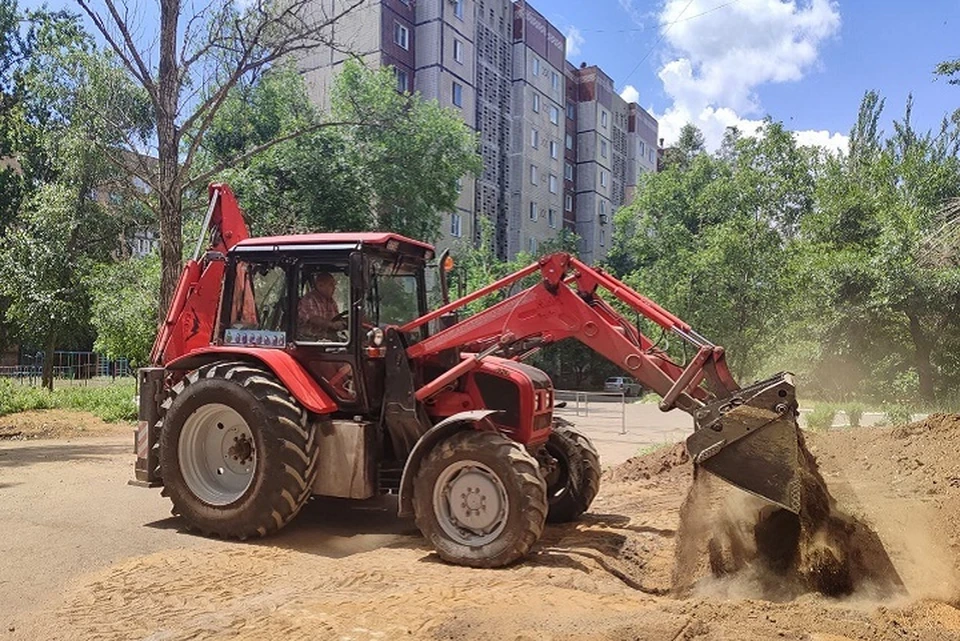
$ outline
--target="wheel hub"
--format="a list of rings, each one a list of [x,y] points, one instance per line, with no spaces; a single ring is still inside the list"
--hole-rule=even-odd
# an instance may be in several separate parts
[[[504,529],[507,521],[508,503],[505,488],[495,473],[485,465],[472,461],[459,461],[450,465],[437,479],[434,506],[438,520],[446,533],[460,543],[473,546],[482,545],[495,539]]]
[[[232,408],[223,404],[213,403],[199,407],[185,421],[179,438],[178,453],[181,472],[189,489],[197,498],[211,505],[227,505],[241,498],[252,482],[256,465],[256,452],[252,432],[244,419]]]

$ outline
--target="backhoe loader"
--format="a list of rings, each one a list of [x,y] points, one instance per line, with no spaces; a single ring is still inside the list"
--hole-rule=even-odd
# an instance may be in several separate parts
[[[328,233],[252,238],[230,187],[214,183],[201,237],[192,259],[187,262],[152,351],[152,365],[138,371],[140,385],[136,477],[142,485],[160,486],[188,527],[203,534],[238,539],[268,535],[287,525],[312,495],[366,499],[385,492],[397,494],[400,515],[410,515],[441,558],[455,564],[497,568],[523,558],[538,540],[547,521],[571,521],[588,509],[600,486],[600,462],[587,436],[553,414],[555,399],[550,377],[523,361],[538,349],[561,340],[577,339],[615,364],[644,387],[661,395],[660,410],[679,409],[692,415],[696,429],[685,442],[694,465],[793,514],[801,510],[795,390],[791,375],[783,373],[741,388],[730,373],[722,350],[679,318],[610,275],[563,252],[546,255],[521,270],[451,302],[446,279],[450,256],[436,257],[432,246],[392,233]],[[693,357],[678,364],[607,301],[615,301],[690,345]],[[428,310],[426,270],[437,268],[444,303]],[[460,317],[468,304],[498,293],[501,300],[481,311]],[[320,321],[311,316],[311,309],[328,316]]]

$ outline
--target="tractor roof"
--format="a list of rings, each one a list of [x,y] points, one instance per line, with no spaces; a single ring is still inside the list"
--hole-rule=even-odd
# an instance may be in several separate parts
[[[383,246],[389,251],[398,251],[405,245],[408,252],[412,249],[419,253],[425,254],[428,259],[433,255],[434,249],[432,245],[397,234],[389,232],[336,232],[334,233],[320,233],[250,238],[240,241],[236,247],[257,247],[266,246],[287,247],[301,245],[316,245],[353,243]]]

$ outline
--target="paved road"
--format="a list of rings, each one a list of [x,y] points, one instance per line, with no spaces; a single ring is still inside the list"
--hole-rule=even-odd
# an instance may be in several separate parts
[[[600,454],[603,466],[616,465],[645,449],[682,440],[693,431],[693,418],[680,410],[664,413],[653,403],[634,402],[622,404],[617,400],[602,400],[594,398],[588,403],[568,402],[567,407],[557,410],[557,414],[575,423],[592,439]]]

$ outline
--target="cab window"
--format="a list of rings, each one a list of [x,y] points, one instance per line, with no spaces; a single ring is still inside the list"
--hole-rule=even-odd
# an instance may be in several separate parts
[[[287,303],[286,271],[281,265],[267,263],[250,263],[242,261],[237,263],[229,328],[234,329],[283,331],[285,327]]]
[[[343,345],[350,342],[350,283],[346,265],[307,265],[302,267],[299,280],[297,312],[297,327],[296,336],[298,341],[323,343]]]
[[[369,263],[368,281],[369,285],[365,301],[365,314],[370,323],[383,327],[389,325],[401,325],[420,317],[420,281],[416,265],[398,265],[390,261],[375,259]]]

